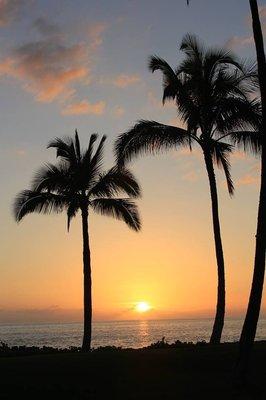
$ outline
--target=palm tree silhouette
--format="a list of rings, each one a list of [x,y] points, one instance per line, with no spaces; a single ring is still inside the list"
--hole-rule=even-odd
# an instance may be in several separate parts
[[[253,277],[248,306],[246,315],[240,338],[240,349],[237,367],[237,373],[242,380],[246,380],[251,352],[255,338],[260,311],[263,290],[265,270],[266,233],[266,79],[266,61],[264,47],[262,30],[260,20],[258,6],[256,0],[249,0],[252,18],[253,32],[256,49],[258,66],[258,73],[261,96],[262,113],[261,136],[262,149],[261,158],[261,183],[259,199],[256,237],[255,254]]]
[[[180,48],[185,54],[185,58],[175,70],[164,60],[157,56],[152,56],[149,61],[149,69],[153,72],[159,69],[163,75],[163,103],[167,100],[174,100],[177,106],[179,114],[183,122],[187,124],[187,129],[166,125],[153,121],[141,120],[131,129],[118,137],[115,146],[116,157],[118,164],[123,165],[137,155],[144,153],[154,153],[165,150],[181,147],[188,147],[191,151],[194,145],[199,145],[202,150],[209,181],[212,210],[213,226],[218,273],[218,287],[216,313],[210,343],[220,343],[224,321],[225,307],[225,282],[224,259],[220,228],[217,189],[214,168],[214,164],[223,169],[226,178],[229,194],[233,196],[234,188],[230,173],[230,167],[229,156],[232,151],[232,145],[222,141],[223,137],[234,142],[241,141],[256,147],[251,139],[253,131],[257,126],[260,115],[260,103],[256,100],[250,101],[247,96],[254,90],[256,78],[254,68],[238,61],[236,57],[228,51],[223,49],[205,49],[194,35],[187,34],[183,39]]]
[[[102,172],[103,149],[106,136],[102,137],[98,146],[94,152],[94,144],[97,138],[96,134],[91,134],[88,147],[85,151],[81,151],[77,130],[74,139],[68,137],[64,139],[57,138],[49,143],[48,147],[54,147],[60,160],[57,164],[47,164],[37,172],[32,182],[31,189],[20,192],[15,199],[14,208],[15,219],[19,222],[25,215],[34,212],[48,214],[52,212],[58,212],[67,211],[67,228],[69,229],[71,220],[80,210],[82,218],[83,246],[84,303],[84,330],[82,348],[83,352],[90,350],[91,342],[92,303],[91,296],[91,262],[89,240],[88,221],[90,208],[99,214],[110,216],[123,221],[133,230],[139,231],[141,226],[138,210],[132,199],[140,196],[140,188],[133,174],[127,168],[119,169],[115,167],[106,172]],[[124,193],[131,198],[116,198],[121,193]]]

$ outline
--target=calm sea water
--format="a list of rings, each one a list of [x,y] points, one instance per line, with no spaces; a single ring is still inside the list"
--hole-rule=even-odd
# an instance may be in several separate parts
[[[189,320],[184,320],[121,321],[93,322],[93,331],[92,346],[95,347],[111,345],[117,346],[137,348],[146,346],[161,339],[164,335],[168,342],[173,342],[177,339],[181,341],[208,341],[212,326],[212,320],[207,319],[197,320]],[[0,325],[0,340],[10,345],[24,345],[49,346],[66,348],[72,346],[80,346],[82,337],[82,324],[78,323],[68,323],[66,324],[40,324],[8,325],[4,324]],[[238,319],[231,319],[226,321],[224,329],[223,341],[238,341],[243,321]],[[256,340],[266,340],[266,319],[260,319],[258,327]]]

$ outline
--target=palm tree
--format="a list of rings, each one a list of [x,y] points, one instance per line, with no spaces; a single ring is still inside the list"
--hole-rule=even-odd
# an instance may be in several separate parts
[[[260,136],[256,138],[248,133],[241,137],[235,138],[235,143],[239,145],[248,145],[253,152],[257,153],[261,150],[261,183],[259,199],[255,251],[255,255],[253,276],[248,306],[246,315],[240,338],[239,356],[237,366],[237,373],[241,380],[246,380],[248,368],[251,353],[255,338],[260,311],[264,283],[265,267],[266,235],[266,134],[266,83],[265,79],[266,73],[266,60],[264,48],[264,43],[258,7],[257,0],[249,0],[252,19],[253,35],[256,49],[258,69],[258,77],[261,96],[261,107],[262,115]],[[189,5],[189,0],[187,0],[187,5]]]
[[[253,30],[254,37],[257,55],[259,84],[261,95],[262,117],[262,132],[261,139],[262,143],[261,164],[261,183],[259,199],[257,223],[254,268],[252,284],[247,311],[240,339],[240,349],[238,363],[238,373],[240,377],[245,379],[249,362],[251,352],[255,338],[260,311],[263,289],[265,269],[266,233],[266,79],[266,63],[261,25],[259,16],[257,0],[250,0],[250,7],[252,16]]]
[[[234,188],[230,173],[229,156],[233,147],[222,139],[229,139],[232,132],[232,139],[236,142],[240,139],[239,132],[248,128],[252,131],[243,132],[241,137],[249,142],[250,134],[257,125],[260,107],[257,100],[250,101],[248,97],[249,93],[254,90],[254,83],[256,76],[254,69],[237,60],[234,55],[224,49],[212,49],[206,50],[193,35],[187,35],[183,38],[180,49],[185,53],[185,58],[175,70],[164,60],[157,56],[151,56],[149,63],[149,69],[153,72],[159,69],[163,75],[163,103],[167,100],[174,100],[182,121],[187,124],[187,129],[166,125],[153,121],[141,120],[131,129],[118,137],[115,147],[117,162],[121,165],[138,155],[144,153],[152,153],[180,147],[188,147],[191,151],[196,144],[202,149],[209,182],[212,210],[213,226],[218,273],[218,285],[216,315],[210,341],[212,343],[220,343],[224,321],[225,307],[225,282],[224,259],[220,228],[217,189],[214,168],[214,163],[223,169],[226,177],[229,194],[233,196]]]
[[[91,134],[88,147],[85,151],[81,150],[77,131],[74,140],[70,137],[63,139],[57,138],[49,143],[48,147],[54,147],[60,160],[57,164],[47,164],[38,171],[32,182],[30,190],[24,190],[17,195],[14,205],[14,214],[18,223],[25,215],[34,212],[48,214],[52,212],[58,212],[67,211],[67,228],[69,229],[71,221],[80,210],[82,219],[83,245],[84,304],[84,331],[82,347],[83,352],[90,350],[91,342],[92,303],[91,296],[91,262],[89,240],[88,222],[90,209],[100,214],[110,216],[123,221],[132,229],[136,231],[140,230],[141,225],[137,207],[131,198],[135,198],[140,195],[140,188],[132,173],[127,169],[112,168],[106,172],[102,172],[103,148],[106,137],[102,137],[98,146],[94,152],[94,144],[97,138],[96,134]],[[129,198],[116,198],[121,192],[126,194]]]

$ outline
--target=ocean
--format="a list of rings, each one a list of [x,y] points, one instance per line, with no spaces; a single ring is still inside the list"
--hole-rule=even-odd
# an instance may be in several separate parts
[[[150,320],[93,322],[92,347],[107,346],[119,346],[125,348],[138,348],[143,347],[162,339],[163,336],[170,343],[177,340],[189,342],[208,341],[211,331],[213,321],[210,319],[180,319],[176,320]],[[11,346],[20,346],[24,345],[31,346],[50,346],[54,347],[67,348],[71,346],[80,346],[82,338],[82,323],[58,323],[48,324],[44,323],[42,324],[0,324],[0,341],[4,342]],[[231,342],[238,341],[243,323],[243,319],[227,319],[225,324],[222,341],[227,342]],[[256,340],[266,340],[266,319],[260,319],[257,331]]]

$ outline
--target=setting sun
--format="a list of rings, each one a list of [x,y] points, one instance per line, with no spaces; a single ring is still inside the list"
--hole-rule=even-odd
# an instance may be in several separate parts
[[[138,312],[143,313],[148,311],[152,308],[151,307],[147,302],[138,302],[135,307],[135,310]]]

